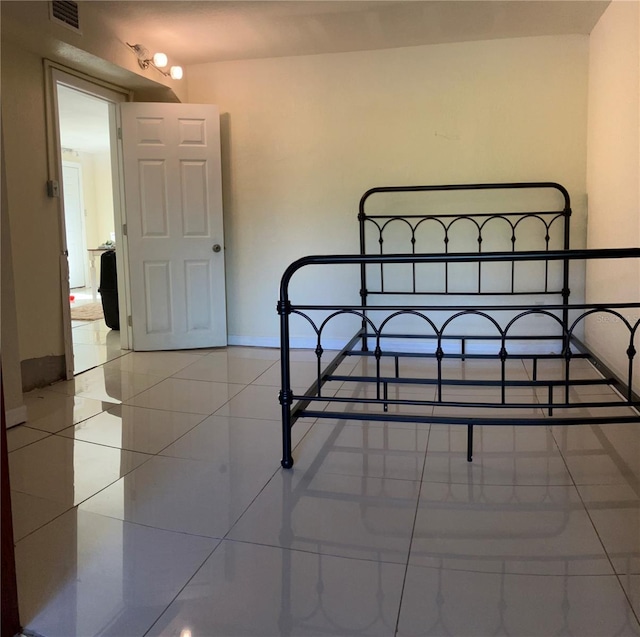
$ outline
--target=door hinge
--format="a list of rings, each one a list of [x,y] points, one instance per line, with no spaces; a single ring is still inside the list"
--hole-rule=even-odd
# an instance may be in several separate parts
[[[117,138],[120,140],[122,140],[122,129],[123,128],[119,127],[117,129]]]
[[[48,180],[46,184],[48,197],[56,198],[60,196],[59,183],[57,180]]]
[[[129,327],[132,327],[132,316],[130,315],[128,315],[127,319],[127,323]]]
[[[127,225],[126,223],[122,225],[122,230],[123,236],[127,236]]]

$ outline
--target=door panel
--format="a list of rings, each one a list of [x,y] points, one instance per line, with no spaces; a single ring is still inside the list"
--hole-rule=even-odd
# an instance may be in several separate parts
[[[224,246],[220,162],[219,117],[217,107],[209,105],[128,103],[121,105],[122,119],[126,207],[132,301],[133,350],[180,349],[226,345],[226,317],[224,251],[213,252],[213,244]]]
[[[82,288],[86,286],[85,269],[85,262],[87,258],[84,217],[84,209],[82,193],[81,168],[79,164],[63,162],[63,190],[65,223],[69,268],[69,288]]]

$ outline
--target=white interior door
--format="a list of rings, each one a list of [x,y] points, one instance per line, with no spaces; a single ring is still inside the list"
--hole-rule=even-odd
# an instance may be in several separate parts
[[[140,103],[121,103],[126,215],[134,350],[184,349],[227,345],[226,310],[219,121],[218,108],[211,105]]]
[[[69,271],[69,288],[81,288],[86,286],[85,263],[87,259],[87,252],[85,235],[84,212],[82,189],[81,166],[70,162],[63,162],[62,174],[63,178],[64,213],[67,244]]]

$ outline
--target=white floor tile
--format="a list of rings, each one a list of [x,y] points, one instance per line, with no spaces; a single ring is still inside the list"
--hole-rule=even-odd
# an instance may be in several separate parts
[[[127,353],[120,349],[119,345],[112,347],[108,345],[102,345],[78,343],[74,343],[73,349],[74,351],[74,373],[80,373],[111,361],[118,359]]]
[[[421,404],[420,401],[432,401],[436,392],[431,386],[413,387],[407,387],[389,386],[387,408],[385,412],[384,403],[377,402],[384,399],[384,392],[382,388],[379,395],[375,387],[366,387],[361,385],[353,387],[346,382],[342,389],[335,393],[335,397],[344,400],[327,402],[325,410],[330,412],[375,414],[382,416],[386,414],[396,414],[409,416],[414,415],[421,417],[431,416],[433,412],[433,406],[429,404]],[[349,402],[354,399],[361,402]],[[322,404],[318,407],[322,410]],[[412,405],[410,401],[415,401]]]
[[[476,426],[473,463],[466,462],[466,426],[379,420],[301,419],[292,428],[294,468],[280,469],[282,448],[279,350],[266,348],[231,347],[212,350],[168,352],[125,352],[109,348],[119,358],[66,382],[26,395],[29,423],[9,432],[14,525],[18,549],[22,613],[27,629],[49,637],[81,637],[275,635],[393,635],[401,602],[399,635],[552,635],[640,635],[633,607],[640,616],[640,439],[637,425],[575,426]],[[443,369],[448,377],[478,380],[499,377],[499,365],[481,360],[444,360]],[[291,351],[294,391],[302,394],[316,374],[313,350]],[[86,348],[105,348],[116,336],[101,321],[74,328]],[[415,400],[435,397],[435,387],[389,385],[391,398]],[[402,374],[416,379],[435,369],[435,360],[404,358],[399,363]],[[353,357],[344,361],[337,374],[374,375],[375,360]],[[478,401],[484,391],[449,386],[444,398]],[[527,380],[531,362],[508,361],[508,378]],[[558,378],[563,362],[540,362],[539,373]],[[602,388],[576,388],[576,399],[602,399]],[[346,383],[339,396],[371,395],[372,389]],[[576,358],[571,367],[579,377],[593,377],[594,369]],[[432,408],[390,405],[390,412],[430,414]],[[508,398],[535,403],[535,393],[519,387]],[[393,377],[395,361],[383,358],[382,373]],[[344,412],[345,405],[331,399],[331,407]]]
[[[129,372],[159,376],[168,377],[200,359],[199,355],[191,353],[177,352],[172,352],[130,352],[116,360],[105,365],[105,369],[117,369]]]
[[[65,504],[69,508],[81,502],[104,488],[149,459],[148,455],[136,453],[69,439],[59,436],[50,436],[12,453],[9,460],[11,486],[13,490]]]
[[[428,426],[412,430],[396,427],[394,423],[379,423],[371,424],[367,422],[345,421],[334,423],[319,419],[293,454],[295,465],[299,471],[313,468],[314,472],[331,473],[354,476],[386,478],[421,481],[429,430]]]
[[[279,456],[265,459],[259,464],[239,463],[230,448],[226,454],[222,452],[210,462],[169,457],[156,456],[140,467],[82,504],[82,510],[158,528],[197,535],[221,538],[225,535],[279,467]]]
[[[617,424],[553,427],[552,430],[573,477],[578,484],[633,484],[640,489],[640,424]]]
[[[566,365],[564,359],[542,359],[537,361],[537,374],[536,378],[539,380],[564,380],[566,376]],[[569,365],[570,379],[583,379],[602,378],[602,374],[586,359],[572,358]],[[524,365],[530,378],[533,378],[533,360],[525,360]]]
[[[474,450],[472,462],[467,462],[467,427],[462,425],[440,426],[434,425],[430,434],[423,480],[427,482],[436,482],[456,484],[513,485],[571,485],[572,480],[561,455],[552,440],[546,427],[519,427],[514,434],[513,427],[488,426],[474,427]]]
[[[293,470],[279,470],[227,536],[231,539],[346,557],[401,563],[406,563],[419,489],[419,482],[318,473],[306,475],[294,465]]]
[[[303,361],[292,361],[290,365],[290,376],[295,385],[307,388],[318,380],[318,371],[317,362]],[[275,363],[257,378],[252,382],[256,385],[264,385],[281,388],[281,369],[279,363]],[[342,368],[334,373],[346,376],[353,366],[349,365],[349,361],[345,361],[341,367]],[[332,389],[339,389],[343,381],[326,381],[324,387]],[[321,380],[324,369],[328,361],[322,361],[320,371],[320,378]]]
[[[543,635],[573,635],[582,637],[635,636],[640,634],[640,628],[624,596],[616,576],[541,576],[480,573],[409,566],[404,588],[398,635],[412,637],[416,635],[470,637],[489,635],[516,635],[520,637],[539,637]]]
[[[71,380],[56,383],[48,388],[50,391],[94,399],[106,402],[119,403],[159,383],[162,379],[157,376],[127,372],[117,369],[106,369],[102,366],[77,375]]]
[[[7,448],[9,453],[46,437],[50,434],[40,430],[34,429],[23,424],[9,429],[7,431]]]
[[[238,418],[248,418],[274,420],[280,420],[282,413],[281,406],[278,399],[279,391],[276,387],[249,385],[231,399],[219,409],[216,411],[216,415],[228,416]],[[304,392],[304,388],[297,388],[294,391]]]
[[[611,575],[613,571],[596,533],[574,486],[507,486],[425,483],[422,487],[411,549],[410,564],[460,570],[506,573],[522,573],[538,575]]]
[[[640,575],[640,492],[628,485],[597,485],[593,486],[578,486],[578,490],[598,533],[600,539],[611,560],[615,570],[619,574],[631,574]]]
[[[247,385],[251,383],[272,366],[279,366],[275,361],[250,358],[244,358],[230,355],[226,350],[209,354],[172,375],[176,378],[239,384]]]
[[[630,602],[635,611],[636,615],[640,617],[640,574],[628,574],[620,577],[620,580]]]
[[[234,396],[244,389],[243,385],[169,378],[125,401],[129,405],[169,411],[190,413],[195,414],[210,415],[230,400]]]
[[[210,462],[234,463],[253,465],[263,465],[271,469],[277,467],[282,454],[282,430],[280,422],[267,420],[234,418],[214,415],[206,419],[175,442],[164,449],[159,455],[165,456]],[[306,419],[298,419],[292,431],[292,445],[296,445],[310,429],[312,422]]]
[[[156,454],[196,426],[202,419],[203,415],[164,411],[124,405],[114,405],[108,410],[62,431],[57,435],[116,448],[148,454]]]
[[[25,403],[27,410],[27,424],[31,428],[54,433],[104,411],[114,404],[110,402],[108,403],[98,400],[77,396],[69,396],[48,390],[36,390],[24,395]]]
[[[97,635],[115,637],[142,637],[215,548],[216,542],[210,539],[169,532],[126,523],[73,509],[17,544],[16,553],[21,621],[27,629],[49,637],[89,637]]]
[[[315,555],[269,547],[223,541],[194,578],[148,633],[149,637],[184,635],[185,627],[193,635],[213,636],[248,635],[323,635],[341,637],[345,635],[386,636],[393,634],[398,610],[404,568],[398,565]]]
[[[57,517],[69,509],[66,504],[16,491],[12,491],[11,495],[14,541],[16,542]]]

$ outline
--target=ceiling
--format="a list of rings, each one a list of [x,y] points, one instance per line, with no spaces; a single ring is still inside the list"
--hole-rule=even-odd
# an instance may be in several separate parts
[[[366,50],[489,39],[566,34],[589,34],[610,1],[582,0],[452,0],[444,1],[422,0],[348,0],[317,1],[313,0],[245,0],[229,1],[207,0],[147,0],[125,1],[85,0],[80,7],[90,3],[91,10],[99,13],[100,20],[124,41],[142,44],[153,52],[161,50],[169,56],[170,62],[185,66],[208,62]],[[108,147],[108,132],[105,128],[101,108],[104,104],[87,101],[87,97],[72,90],[61,96],[62,147],[87,152],[101,152]]]
[[[107,102],[93,97],[62,85],[58,85],[57,92],[61,148],[73,151],[80,151],[90,153],[98,153],[107,151],[110,145],[109,128],[109,115]]]
[[[143,44],[150,49],[164,51],[172,61],[184,65],[231,60],[392,48],[427,44],[559,34],[589,34],[610,1],[593,0],[452,0],[444,1],[422,0],[358,0],[342,1],[289,0],[233,1],[203,0],[144,0],[117,2],[101,0],[86,0],[111,28],[128,42]]]

